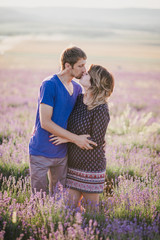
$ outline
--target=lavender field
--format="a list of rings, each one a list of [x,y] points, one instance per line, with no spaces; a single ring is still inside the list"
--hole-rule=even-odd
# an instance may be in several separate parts
[[[37,59],[40,57],[36,55],[29,55],[31,63],[27,60],[28,52],[19,45],[15,51],[11,50],[5,55],[0,57],[1,66],[0,69],[0,100],[0,239],[34,240],[85,239],[115,239],[119,240],[132,239],[137,240],[141,239],[145,240],[149,239],[156,240],[160,239],[160,125],[159,121],[160,115],[159,99],[160,95],[160,72],[152,66],[149,70],[150,63],[144,68],[134,61],[134,67],[130,66],[127,58],[126,62],[122,63],[122,67],[113,67],[115,62],[109,66],[112,71],[115,78],[115,90],[109,102],[111,120],[106,135],[106,155],[107,159],[106,178],[106,182],[104,192],[101,196],[99,211],[92,213],[87,211],[81,214],[77,209],[69,208],[67,204],[67,193],[66,189],[58,189],[54,196],[50,197],[47,194],[31,196],[29,171],[28,150],[28,144],[30,137],[36,114],[36,108],[38,92],[41,81],[47,76],[56,72],[58,69],[51,66],[51,57],[46,58],[47,64],[49,59],[50,65],[45,65],[41,62],[38,62],[41,67],[37,67]],[[107,60],[100,58],[96,62],[102,62],[107,64]],[[43,49],[39,48],[39,54]],[[89,59],[92,64],[93,58]],[[57,51],[55,46],[55,56]],[[91,50],[88,49],[89,55]],[[35,52],[38,52],[35,47]]]

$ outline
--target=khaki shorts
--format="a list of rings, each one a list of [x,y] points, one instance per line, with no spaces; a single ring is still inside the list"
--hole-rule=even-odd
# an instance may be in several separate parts
[[[42,192],[46,192],[48,188],[47,183],[47,174],[48,172],[49,186],[49,190],[52,194],[54,189],[55,188],[57,183],[59,182],[65,187],[67,171],[67,156],[63,158],[49,158],[41,156],[31,155],[30,156],[30,168],[31,182],[32,192],[35,193],[35,191],[38,191],[42,190]]]

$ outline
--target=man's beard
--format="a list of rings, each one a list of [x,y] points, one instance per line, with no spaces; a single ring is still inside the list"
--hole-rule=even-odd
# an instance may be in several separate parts
[[[83,75],[84,74],[81,74],[77,76],[73,76],[77,79],[81,79]]]

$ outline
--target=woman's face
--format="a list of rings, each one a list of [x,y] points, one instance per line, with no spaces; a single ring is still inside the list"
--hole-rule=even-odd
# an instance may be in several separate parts
[[[91,86],[90,79],[91,78],[89,74],[88,73],[87,71],[82,77],[79,82],[83,87],[87,89]]]

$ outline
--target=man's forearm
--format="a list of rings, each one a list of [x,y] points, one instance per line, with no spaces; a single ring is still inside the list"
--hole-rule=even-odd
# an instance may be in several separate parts
[[[70,142],[75,143],[77,146],[83,149],[92,149],[92,146],[91,148],[90,144],[97,145],[97,144],[87,138],[91,136],[89,135],[77,135],[72,133],[61,127],[52,121],[51,118],[53,114],[53,109],[51,106],[44,104],[40,104],[40,123],[42,128],[47,131],[51,133],[51,135],[67,139],[69,143]]]
[[[45,130],[56,136],[57,136],[68,139],[70,141],[68,142],[72,142],[75,143],[77,139],[77,136],[79,135],[74,134],[63,128],[58,125],[51,120],[49,121],[45,121],[45,123],[41,123],[41,127]]]
[[[66,130],[59,126],[51,120],[49,121],[50,120],[44,122],[46,123],[42,124],[41,123],[41,127],[52,134],[53,135],[58,136],[64,138],[65,138],[69,141],[67,142],[71,142],[75,144],[79,147],[83,149],[93,149],[93,147],[89,145],[91,144],[95,146],[97,146],[98,145],[94,142],[88,139],[89,135],[77,135],[70,132]]]

